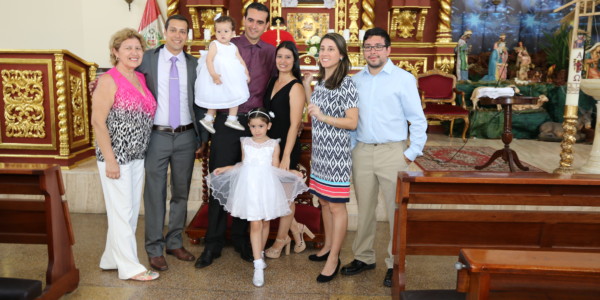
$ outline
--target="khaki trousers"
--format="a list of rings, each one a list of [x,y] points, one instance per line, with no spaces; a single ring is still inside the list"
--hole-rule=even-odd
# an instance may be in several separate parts
[[[352,152],[353,172],[353,182],[358,205],[358,224],[356,236],[353,245],[354,258],[368,264],[372,264],[376,262],[375,252],[373,248],[376,232],[376,210],[380,190],[385,202],[390,231],[388,246],[388,256],[385,260],[388,269],[393,267],[392,245],[394,220],[397,173],[408,169],[403,154],[406,148],[406,141],[380,144],[365,144],[359,142]]]

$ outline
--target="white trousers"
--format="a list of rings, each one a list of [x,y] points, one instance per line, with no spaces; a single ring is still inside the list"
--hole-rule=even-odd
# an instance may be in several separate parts
[[[137,253],[136,239],[135,234],[142,195],[144,172],[144,160],[136,160],[124,165],[120,165],[120,179],[111,179],[106,177],[106,166],[105,162],[97,162],[105,201],[108,221],[108,229],[105,250],[101,258],[100,264],[100,268],[105,269],[117,269],[119,279],[128,279],[147,270],[139,261]]]

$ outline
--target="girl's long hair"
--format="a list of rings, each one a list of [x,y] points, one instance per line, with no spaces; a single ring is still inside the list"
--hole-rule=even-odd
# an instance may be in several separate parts
[[[293,76],[297,79],[301,81],[302,80],[301,75],[299,59],[299,54],[296,46],[293,42],[289,41],[282,41],[278,46],[276,50],[276,53],[282,48],[288,49],[292,52],[294,61],[291,72]]]

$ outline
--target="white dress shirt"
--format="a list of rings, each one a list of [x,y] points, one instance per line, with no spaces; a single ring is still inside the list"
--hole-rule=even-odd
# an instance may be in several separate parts
[[[157,102],[158,104],[154,120],[155,125],[169,126],[169,79],[171,64],[172,64],[170,60],[174,55],[165,47],[160,50],[158,62],[158,89]],[[179,79],[180,105],[180,125],[187,125],[193,122],[189,109],[187,79],[187,65],[185,56],[183,52],[181,52],[176,57],[178,59],[176,63],[178,69]]]

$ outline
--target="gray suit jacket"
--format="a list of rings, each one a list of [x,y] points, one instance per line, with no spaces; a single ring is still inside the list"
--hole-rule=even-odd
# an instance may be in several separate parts
[[[200,140],[200,142],[207,142],[210,134],[197,122],[204,117],[206,110],[194,104],[194,89],[196,78],[197,59],[191,55],[184,52],[186,60],[187,74],[188,101],[190,114],[191,114],[196,133]],[[147,50],[144,54],[142,64],[136,69],[145,75],[147,86],[156,99],[158,99],[158,62],[160,50],[165,46],[163,45],[155,49]]]

